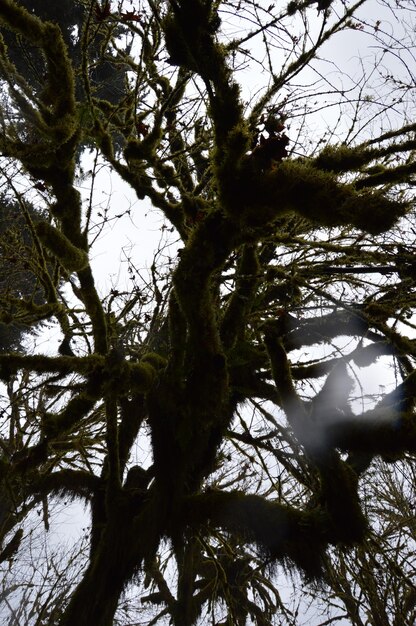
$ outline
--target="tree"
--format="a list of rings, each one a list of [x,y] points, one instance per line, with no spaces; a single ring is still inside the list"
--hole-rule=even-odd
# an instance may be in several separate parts
[[[71,0],[64,0],[58,4],[50,2],[45,3],[41,0],[20,0],[20,5],[43,20],[58,23],[65,44],[72,61],[77,65],[81,65],[82,49],[84,47],[84,54],[88,56],[89,70],[88,78],[95,97],[116,103],[125,95],[124,90],[126,68],[116,56],[109,55],[103,40],[104,31],[96,25],[83,34],[83,25],[85,21],[90,22],[94,15],[98,23],[106,17],[106,10],[104,5],[102,15],[98,6]],[[44,84],[44,70],[41,47],[35,43],[22,39],[16,31],[6,30],[3,35],[7,46],[8,56],[15,66],[17,70],[29,84],[34,93],[41,95]],[[85,97],[82,82],[75,77],[77,100],[82,101]],[[120,36],[125,30],[121,24],[113,23],[112,36]]]
[[[44,304],[43,293],[36,281],[36,275],[31,272],[32,250],[33,243],[25,221],[25,214],[21,212],[18,203],[12,202],[4,195],[0,199],[1,211],[0,234],[1,257],[0,276],[1,293],[3,301],[2,308],[2,316],[5,321],[0,321],[0,351],[5,352],[13,350],[22,349],[22,343],[26,332],[33,332],[33,328],[26,328],[24,318],[19,321],[19,316],[14,314],[14,301],[23,297],[27,299],[33,299],[36,304]],[[37,214],[32,205],[28,204],[25,207],[27,217],[35,222],[43,216]]]
[[[271,624],[281,601],[268,573],[273,562],[301,571],[308,581],[330,576],[326,558],[337,547],[365,546],[369,522],[358,491],[375,459],[390,462],[410,458],[416,447],[413,317],[415,278],[412,222],[416,140],[412,112],[412,80],[396,71],[388,73],[378,94],[367,65],[359,79],[341,84],[322,75],[319,58],[333,38],[370,33],[381,54],[412,51],[411,32],[390,38],[380,22],[365,20],[362,0],[353,5],[330,3],[290,2],[286,7],[246,0],[149,0],[133,10],[124,3],[76,1],[69,8],[82,8],[83,22],[79,58],[59,24],[13,0],[2,0],[0,22],[6,34],[0,45],[3,94],[1,149],[4,160],[21,168],[14,191],[23,215],[33,194],[49,215],[39,222],[26,219],[33,243],[31,267],[43,292],[43,304],[26,295],[13,301],[13,314],[30,326],[41,321],[57,324],[63,333],[58,356],[29,351],[0,354],[0,374],[8,393],[1,439],[2,536],[12,532],[34,506],[51,498],[82,499],[90,505],[91,523],[89,562],[60,619],[60,626],[112,625],[123,593],[138,576],[150,590],[143,602],[161,609],[150,624],[167,615],[176,626],[193,625],[202,614],[213,624]],[[87,144],[143,200],[159,210],[180,243],[163,264],[158,250],[147,282],[141,279],[130,257],[131,289],[100,296],[90,262],[95,223],[109,217],[84,208],[76,177],[82,173],[78,152]],[[88,44],[97,36],[103,60],[115,59],[128,68],[124,97],[115,102],[101,97],[91,79],[95,61]],[[351,404],[360,368],[372,367],[381,358],[396,368],[391,388],[369,405],[363,389],[359,407]],[[4,42],[11,35],[26,46],[43,83],[30,82]],[[248,103],[238,82],[247,63],[258,63],[268,77]],[[315,136],[311,126],[321,106],[328,110],[334,97],[340,116],[328,131]],[[135,444],[145,436],[153,456],[150,466],[134,456]],[[168,582],[164,549],[176,574],[176,590]],[[291,123],[303,119],[293,138]],[[412,9],[403,2],[396,11]]]

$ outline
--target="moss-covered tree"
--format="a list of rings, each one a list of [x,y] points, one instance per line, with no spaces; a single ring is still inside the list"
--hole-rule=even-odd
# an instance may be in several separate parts
[[[414,305],[415,273],[412,221],[416,145],[411,82],[387,73],[384,92],[365,93],[374,85],[366,74],[346,87],[324,76],[321,59],[333,39],[371,34],[382,50],[396,51],[380,20],[365,20],[364,0],[352,4],[292,2],[287,5],[225,0],[149,0],[133,8],[126,2],[73,1],[84,15],[78,55],[71,54],[68,31],[60,28],[58,14],[51,21],[16,0],[1,0],[0,71],[3,89],[0,146],[4,162],[20,167],[15,190],[33,241],[31,268],[42,291],[42,303],[25,294],[13,300],[12,314],[29,326],[44,320],[59,327],[63,337],[56,356],[33,351],[0,354],[0,370],[6,402],[1,444],[2,536],[18,551],[16,535],[29,508],[50,498],[83,499],[91,513],[90,559],[60,618],[59,626],[112,625],[125,586],[140,577],[155,589],[143,599],[178,626],[192,626],[202,614],[214,624],[272,623],[279,596],[266,576],[273,562],[297,569],[309,580],[326,576],[328,550],[364,545],[369,522],[360,498],[360,485],[375,457],[387,462],[410,457],[416,450]],[[96,215],[91,202],[85,211],[79,189],[79,150],[88,143],[142,202],[150,201],[179,240],[176,258],[152,266],[149,284],[140,283],[131,264],[132,290],[100,295],[91,265]],[[109,101],[97,88],[91,44],[99,38],[101,57],[129,67],[122,99]],[[350,403],[363,379],[358,372],[382,358],[397,369],[393,387],[368,404],[363,390],[360,405]],[[6,41],[22,42],[42,79],[41,85],[27,80]],[[264,79],[247,101],[244,68],[260,59]],[[169,588],[160,565],[160,552],[168,546],[175,564],[176,589]],[[334,106],[340,114],[328,131],[313,131],[317,112]],[[25,206],[32,193],[47,212],[43,221],[32,223]],[[135,453],[137,441],[146,437],[153,458],[150,465]]]

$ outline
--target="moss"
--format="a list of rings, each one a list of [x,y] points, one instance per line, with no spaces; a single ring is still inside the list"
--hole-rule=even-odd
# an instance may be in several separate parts
[[[90,266],[88,266],[77,274],[81,285],[83,301],[85,305],[87,312],[90,316],[93,323],[94,343],[95,351],[101,354],[106,354],[108,349],[108,342],[107,319],[100,299],[95,288],[94,279]]]
[[[19,320],[33,322],[47,319],[54,315],[58,317],[62,312],[62,306],[58,303],[55,302],[38,305],[31,300],[20,299],[22,300],[15,299],[12,304],[16,307],[16,313]],[[0,318],[2,322],[7,323],[11,323],[14,321],[12,315],[8,322],[5,320],[0,312]]]
[[[157,370],[160,370],[167,366],[167,359],[159,354],[154,352],[150,352],[143,355],[141,359],[141,363],[144,364],[148,363],[152,366]]]
[[[142,363],[134,364],[136,363],[130,365],[130,388],[133,393],[140,393],[147,392],[151,387],[156,377],[156,371],[154,366],[149,362],[140,362]]]
[[[70,400],[64,410],[58,414],[46,413],[43,418],[42,423],[43,434],[49,439],[57,438],[64,433],[72,430],[80,421],[94,406],[96,399],[91,397],[88,393],[83,392],[76,397]]]
[[[240,100],[240,90],[239,85],[231,80],[231,76],[227,74],[227,70],[225,67],[222,72],[224,75],[220,77],[219,86],[210,104],[210,112],[214,121],[215,127],[216,151],[214,155],[214,160],[220,167],[225,162],[235,166],[240,160],[247,150],[251,140],[251,136],[243,120],[243,107]],[[218,179],[222,181],[227,172],[227,168],[217,171]]]
[[[309,578],[316,578],[322,576],[322,568],[325,551],[328,520],[325,512],[317,510],[302,511],[276,502],[271,502],[262,497],[235,492],[210,491],[203,495],[190,498],[185,506],[186,515],[191,526],[208,522],[215,527],[219,527],[257,545],[262,553],[273,559],[294,565],[298,568]]]
[[[235,346],[238,339],[242,339],[248,315],[252,308],[255,294],[260,276],[260,265],[258,260],[256,248],[253,246],[246,246],[240,251],[240,256],[235,283],[235,289],[226,308],[221,325],[221,336],[224,346],[229,349]]]
[[[94,475],[83,470],[76,470],[67,468],[49,473],[45,473],[40,475],[38,480],[35,479],[32,484],[31,491],[34,494],[51,494],[63,496],[71,501],[76,498],[80,498],[88,501],[91,497],[99,488],[101,484],[101,479]]]
[[[217,47],[214,43],[213,36],[221,23],[212,2],[201,0],[182,0],[181,4],[175,4],[163,21],[162,26],[164,31],[166,48],[170,56],[169,60],[171,64],[179,66],[198,73],[205,79],[212,78],[216,72],[222,59],[218,57]]]
[[[327,425],[325,434],[332,446],[350,452],[360,453],[364,452],[373,455],[395,455],[405,451],[416,452],[416,422],[414,414],[414,409],[416,401],[416,389],[415,385],[416,373],[412,372],[407,378],[390,393],[386,394],[376,407],[357,416],[353,415],[347,415]]]
[[[66,356],[50,357],[43,355],[23,355],[15,353],[9,354],[0,354],[0,372],[8,373],[10,375],[16,373],[20,370],[30,370],[39,373],[45,373],[54,372],[65,375],[71,372],[75,372],[89,377],[96,375],[102,378],[102,373],[104,361],[102,357],[97,354],[93,354],[87,357],[70,357]]]
[[[27,35],[28,31],[31,30],[31,39],[34,44],[41,45],[43,32],[43,24],[41,20],[35,16],[31,16],[26,9],[16,4],[10,0],[3,0],[1,8],[0,20],[13,30],[23,35]]]
[[[105,367],[100,370],[98,369],[91,375],[90,380],[96,393],[101,393],[109,397],[120,398],[125,397],[131,394],[141,394],[147,392],[151,387],[157,375],[155,367],[149,362],[134,363],[126,361],[121,354],[119,361],[114,361],[113,352],[107,358]]]
[[[58,199],[56,203],[51,206],[51,212],[53,216],[59,219],[64,229],[65,227],[72,237],[79,236],[81,212],[81,200],[80,193],[75,189],[73,187],[69,179],[67,184],[63,181],[58,185],[53,185]],[[84,247],[86,247],[85,242],[82,242]]]
[[[140,161],[144,160],[151,161],[155,150],[163,136],[163,131],[161,125],[160,120],[156,120],[152,129],[142,140],[132,139],[129,140],[124,151],[124,155],[127,161],[133,160]]]
[[[181,205],[185,215],[189,220],[190,224],[198,223],[206,214],[210,209],[211,205],[208,201],[201,197],[190,194],[183,194]]]
[[[264,329],[264,342],[269,356],[272,374],[280,399],[281,406],[286,413],[289,422],[297,435],[301,435],[304,428],[308,426],[306,413],[304,404],[297,393],[292,376],[291,368],[286,351],[279,335],[282,329],[280,327],[276,328],[268,324]],[[298,438],[302,441],[303,437]]]
[[[350,147],[345,145],[333,146],[331,145],[324,148],[316,159],[311,162],[313,166],[322,170],[330,171],[336,173],[340,173],[355,170],[360,170],[365,165],[369,163],[375,156],[375,150],[365,149],[358,147]]]
[[[167,187],[176,185],[177,181],[175,168],[170,165],[156,161],[153,167],[155,172],[157,184],[162,188],[167,188]]]
[[[85,251],[73,245],[65,235],[47,222],[40,222],[35,227],[36,233],[43,245],[53,253],[59,260],[64,268],[69,272],[77,272],[82,270],[88,266],[88,256]]]
[[[340,208],[339,217],[342,224],[351,224],[356,227],[371,234],[379,234],[387,231],[408,211],[408,204],[395,201],[384,196],[382,192],[376,192],[360,193],[346,199],[344,203]]]
[[[177,21],[173,12],[169,13],[163,21],[163,27],[165,38],[166,48],[169,54],[169,62],[173,65],[182,66],[194,71],[196,71],[197,68],[189,50],[188,44],[180,27],[178,26]]]
[[[225,147],[225,153],[228,159],[234,162],[235,166],[246,153],[250,146],[251,138],[246,122],[238,116],[235,120],[235,123],[227,134],[227,141]],[[238,86],[231,86],[231,92],[234,97],[231,98],[231,111],[229,111],[230,120],[232,120],[232,114],[235,113],[236,105],[235,101],[239,95],[239,91]],[[239,106],[237,111],[240,111]]]
[[[74,130],[75,97],[73,72],[67,49],[60,30],[58,26],[50,22],[43,23],[39,18],[22,7],[8,0],[3,0],[0,17],[7,26],[42,50],[46,58],[48,71],[44,94],[47,94],[48,100],[53,107],[53,113],[49,111],[50,121],[58,122],[57,131],[67,139],[73,134]]]
[[[225,140],[220,144],[220,148],[216,150],[214,157],[215,167],[214,171],[220,186],[225,184],[229,176],[234,177],[236,171],[238,172],[242,160],[249,149],[250,143],[250,134],[245,123],[240,120],[241,111],[237,105],[239,96],[238,90],[229,105],[222,101],[214,101],[214,108],[218,107],[220,115],[224,117],[224,121],[221,121],[218,132],[221,132],[221,127],[226,119],[231,128],[226,134]]]
[[[401,183],[412,181],[416,170],[416,163],[411,161],[408,163],[394,166],[372,174],[356,182],[356,187],[362,189],[388,185],[390,186]]]
[[[224,207],[230,217],[242,225],[253,227],[264,227],[284,215],[294,212],[320,226],[333,226],[350,225],[374,234],[386,231],[407,211],[407,204],[398,202],[388,198],[379,191],[359,191],[351,184],[341,183],[333,173],[320,170],[303,161],[282,161],[274,168],[264,173],[258,171],[248,155],[237,174],[222,181],[220,190]]]

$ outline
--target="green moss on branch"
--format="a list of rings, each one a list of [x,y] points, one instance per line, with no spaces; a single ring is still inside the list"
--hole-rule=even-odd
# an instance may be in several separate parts
[[[45,247],[52,252],[62,265],[68,272],[79,272],[88,266],[88,256],[85,250],[79,248],[73,245],[69,239],[61,232],[49,223],[45,222],[40,222],[34,227],[37,235]]]
[[[227,306],[221,325],[221,336],[224,346],[228,349],[234,347],[238,339],[242,338],[243,332],[246,325],[247,317],[253,305],[253,301],[260,274],[260,267],[257,256],[256,249],[254,246],[245,246],[240,253],[240,259],[234,291]]]
[[[382,191],[367,191],[359,192],[353,185],[340,182],[333,173],[322,171],[303,161],[283,161],[269,171],[264,172],[256,171],[248,156],[237,175],[224,181],[220,190],[225,208],[230,217],[242,226],[260,228],[269,225],[279,217],[294,212],[320,226],[333,226],[350,225],[376,235],[387,230],[408,210],[408,204],[388,198]]]

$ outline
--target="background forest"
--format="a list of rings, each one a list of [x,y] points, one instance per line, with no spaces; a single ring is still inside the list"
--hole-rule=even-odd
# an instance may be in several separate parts
[[[0,563],[0,621],[10,626],[255,625],[413,626],[416,622],[415,547],[416,358],[415,155],[415,9],[413,0],[296,0],[271,2],[247,0],[0,0]],[[80,527],[76,536],[62,531],[69,519]]]

